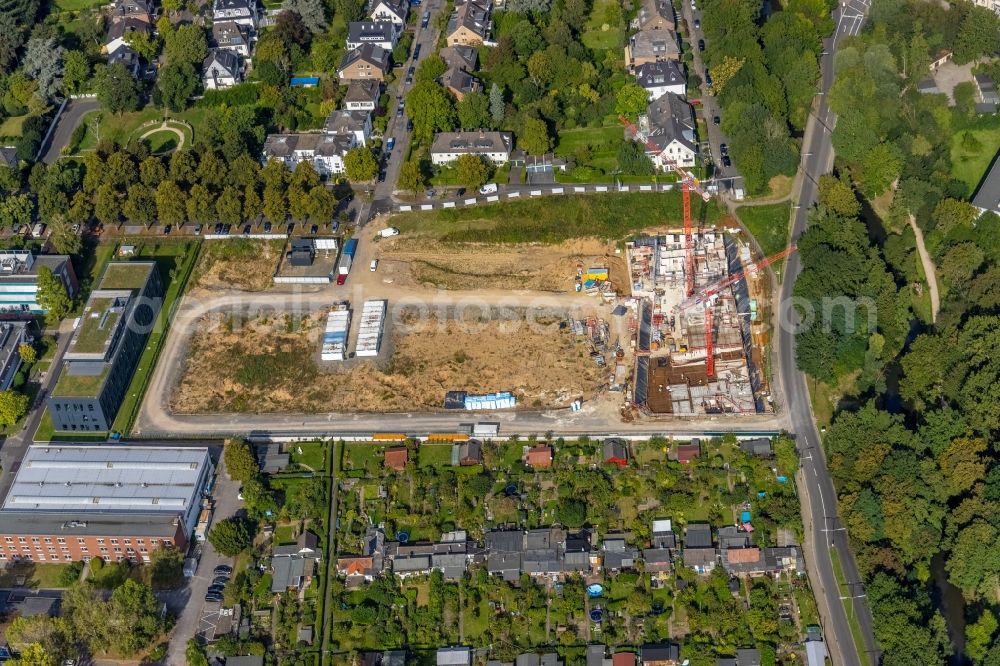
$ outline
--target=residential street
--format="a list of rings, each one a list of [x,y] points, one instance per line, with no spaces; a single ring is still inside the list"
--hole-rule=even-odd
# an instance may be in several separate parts
[[[69,142],[76,127],[87,113],[100,109],[100,102],[95,98],[70,99],[59,120],[41,159],[46,164],[52,164],[58,160],[62,150]]]
[[[872,663],[878,663],[879,655],[873,632],[872,619],[845,528],[838,515],[836,491],[828,470],[821,438],[815,423],[805,376],[796,366],[794,330],[791,325],[778,325],[776,347],[777,366],[775,374],[784,398],[785,411],[789,416],[801,458],[801,477],[806,483],[802,504],[803,520],[806,531],[806,553],[811,583],[819,605],[827,645],[834,665],[850,665],[858,663],[852,634],[842,598],[846,598],[862,632],[864,643],[857,650],[864,650]],[[833,83],[833,57],[838,39],[858,33],[868,6],[861,0],[851,0],[833,15],[838,27],[833,37],[825,43],[825,54],[821,62],[822,71],[821,90],[806,130],[801,168],[802,172],[791,236],[793,242],[805,231],[809,211],[816,201],[818,177],[832,170],[834,157],[830,133],[836,118],[826,105],[826,95]],[[799,254],[792,254],[788,259],[779,300],[781,319],[795,321],[791,306],[795,279],[801,270]],[[831,557],[834,551],[838,557],[847,584],[842,588],[838,585]]]

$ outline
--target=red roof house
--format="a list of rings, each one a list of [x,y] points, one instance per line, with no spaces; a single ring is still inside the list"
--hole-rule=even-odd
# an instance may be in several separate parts
[[[384,452],[384,463],[385,467],[398,471],[404,470],[408,460],[408,452],[406,447],[387,448]]]
[[[545,445],[538,445],[529,449],[525,456],[525,464],[536,469],[551,467],[553,459],[552,447]]]

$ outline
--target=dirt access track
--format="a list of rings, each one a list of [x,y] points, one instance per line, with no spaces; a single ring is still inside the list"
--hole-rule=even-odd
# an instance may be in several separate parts
[[[191,351],[169,407],[176,413],[261,412],[316,413],[326,411],[374,412],[400,412],[412,409],[441,410],[446,391],[456,389],[477,393],[513,390],[523,408],[564,407],[576,398],[592,396],[603,374],[590,357],[590,347],[569,329],[559,327],[559,318],[541,319],[533,326],[525,325],[523,313],[511,311],[509,320],[480,321],[474,314],[462,318],[418,317],[414,311],[403,311],[389,334],[387,358],[382,360],[356,359],[343,362],[316,361],[326,313],[322,310],[297,319],[267,316],[235,321],[233,315],[213,314],[203,317],[191,342]]]

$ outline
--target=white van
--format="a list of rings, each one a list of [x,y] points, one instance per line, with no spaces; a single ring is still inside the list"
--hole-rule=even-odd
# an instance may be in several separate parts
[[[398,235],[400,233],[398,229],[393,227],[388,227],[378,232],[379,237],[386,238]]]
[[[370,271],[372,272],[376,272],[378,264],[378,260],[377,259],[373,259],[370,263]]]
[[[498,187],[496,183],[488,183],[479,188],[479,194],[485,195],[489,194],[493,194],[498,191]]]

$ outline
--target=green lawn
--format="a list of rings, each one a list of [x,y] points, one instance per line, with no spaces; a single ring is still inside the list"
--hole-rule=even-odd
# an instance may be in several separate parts
[[[145,143],[149,146],[150,150],[153,154],[162,154],[177,148],[179,141],[178,137],[173,131],[163,130],[154,133],[144,139]]]
[[[5,119],[0,125],[0,137],[20,137],[22,133],[22,127],[28,116],[24,115],[25,116],[13,116]]]
[[[787,246],[791,208],[791,202],[785,202],[776,204],[757,206],[742,206],[737,209],[737,214],[750,232],[757,240],[766,256],[779,252]]]
[[[279,525],[274,529],[273,541],[275,545],[280,545],[294,543],[295,539],[294,535],[295,527],[294,525]]]
[[[320,472],[325,471],[325,454],[327,446],[324,442],[305,442],[292,445],[290,451],[290,462],[307,467],[315,471]]]
[[[424,444],[418,448],[418,459],[420,467],[441,466],[450,466],[452,446],[451,444]]]
[[[682,223],[682,194],[678,191],[658,193],[614,193],[516,200],[474,207],[407,213],[393,216],[393,222],[402,232],[417,236],[431,237],[447,242],[525,243],[530,242],[553,244],[576,238],[595,237],[613,240],[621,239],[648,227]],[[692,214],[697,223],[712,225],[721,218],[722,211],[714,201],[706,202],[693,197]]]
[[[608,171],[614,170],[617,166],[617,160],[618,150],[624,135],[623,126],[614,119],[609,117],[603,126],[595,127],[588,127],[563,130],[559,132],[555,149],[556,154],[562,156],[571,156],[580,148],[589,147],[593,157],[583,165]]]
[[[616,49],[622,46],[624,35],[624,20],[619,0],[595,0],[590,16],[580,40],[590,49],[598,50],[605,49]]]
[[[997,154],[997,146],[1000,146],[1000,120],[994,118],[990,127],[957,131],[952,137],[951,146],[952,173],[954,177],[966,183],[969,197],[975,192]]]
[[[142,127],[145,123],[164,118],[164,111],[157,107],[150,106],[135,112],[118,115],[100,111],[96,111],[85,115],[83,120],[88,129],[77,148],[76,155],[92,149],[97,145],[98,137],[95,133],[95,118],[97,121],[96,128],[101,140],[109,140],[119,145],[123,145],[140,134],[155,128],[152,124],[148,127]],[[204,108],[194,107],[179,113],[169,113],[167,117],[181,119],[191,124],[196,134],[202,130],[207,116],[213,110]],[[177,140],[176,134],[169,132],[157,132],[146,139],[154,151],[167,149],[166,143]],[[185,146],[189,145],[193,138],[190,131],[177,123],[177,128],[182,129],[185,136]]]
[[[343,452],[341,462],[342,471],[365,470],[372,475],[378,474],[383,458],[384,446],[367,442],[352,442],[343,444]]]
[[[0,572],[0,587],[14,587],[18,582],[19,577],[24,576],[24,586],[34,588],[63,588],[59,581],[61,574],[69,568],[70,564],[24,562],[4,568]]]
[[[107,4],[106,0],[56,0],[55,4],[61,11],[78,11],[94,7],[98,7]]]
[[[127,434],[131,429],[151,375],[169,328],[171,311],[175,302],[183,292],[189,276],[198,256],[200,244],[193,242],[171,242],[161,241],[156,243],[148,243],[140,245],[137,251],[137,259],[152,259],[156,261],[162,279],[167,282],[167,287],[156,325],[151,333],[113,425],[113,431]]]

